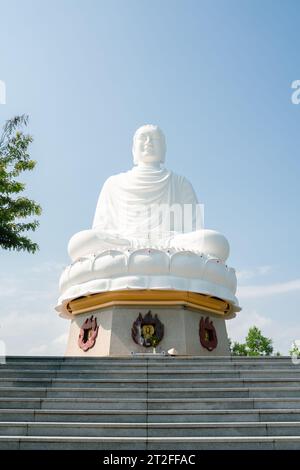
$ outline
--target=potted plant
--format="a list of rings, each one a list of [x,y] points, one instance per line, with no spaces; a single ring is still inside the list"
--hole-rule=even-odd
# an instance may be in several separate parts
[[[156,354],[156,346],[157,346],[159,342],[159,338],[157,336],[153,335],[151,338],[151,344],[153,348],[153,354]]]

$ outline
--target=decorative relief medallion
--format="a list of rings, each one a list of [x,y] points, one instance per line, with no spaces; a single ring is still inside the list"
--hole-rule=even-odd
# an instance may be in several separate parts
[[[218,343],[216,331],[212,321],[209,320],[209,317],[204,318],[203,316],[200,321],[199,329],[199,333],[201,345],[209,351],[210,351],[214,350],[217,346]]]
[[[97,326],[97,319],[93,318],[93,314],[91,317],[86,319],[82,326],[80,330],[78,341],[78,344],[81,349],[86,352],[88,350],[92,348],[95,344],[98,333],[99,326]]]
[[[157,313],[153,318],[151,311],[150,311],[143,317],[140,312],[138,317],[133,324],[131,334],[132,334],[132,338],[136,344],[146,347],[155,347],[162,339],[164,335],[164,326],[157,317]]]

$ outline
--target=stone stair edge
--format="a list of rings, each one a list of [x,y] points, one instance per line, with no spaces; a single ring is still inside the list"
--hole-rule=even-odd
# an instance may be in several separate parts
[[[103,427],[124,428],[128,427],[132,428],[136,427],[147,428],[145,427],[156,428],[168,428],[172,427],[177,428],[193,428],[198,427],[202,428],[209,427],[209,428],[220,427],[228,428],[233,427],[283,427],[287,426],[294,427],[300,427],[300,422],[290,421],[280,421],[276,422],[260,421],[257,422],[253,421],[235,421],[231,422],[191,422],[187,423],[179,422],[164,422],[166,423],[159,422],[155,423],[151,422],[147,423],[117,422],[81,422],[79,426],[86,427],[97,427],[101,428]],[[9,426],[16,426],[25,427],[23,426],[40,427],[46,426],[53,427],[62,426],[69,427],[73,427],[79,423],[73,422],[63,422],[59,421],[55,422],[43,421],[34,422],[22,421],[0,421],[0,427]]]
[[[117,359],[126,359],[145,360],[145,355],[150,357],[146,359],[162,360],[161,359],[175,360],[178,358],[186,360],[217,360],[219,359],[231,361],[232,360],[247,360],[251,361],[258,360],[278,360],[287,359],[291,360],[291,356],[287,355],[283,356],[199,356],[195,356],[175,355],[177,356],[163,355],[163,356],[150,353],[146,353],[141,356],[136,355],[126,356],[119,355],[96,357],[89,356],[88,359],[91,360],[109,361]],[[5,355],[6,359],[13,360],[24,359],[43,360],[59,360],[65,362],[72,360],[76,361],[85,360],[85,357],[71,356],[54,356],[50,355],[46,356],[38,355]]]
[[[140,436],[132,437],[97,437],[85,436],[87,437],[73,436],[66,437],[62,436],[0,436],[0,441],[36,441],[40,442],[42,441],[46,442],[48,440],[54,442],[78,442],[82,441],[97,442],[135,442],[137,441],[158,442],[162,441],[167,442],[232,442],[236,441],[239,442],[250,442],[248,441],[257,442],[273,442],[282,440],[283,441],[295,441],[300,443],[300,436],[246,436],[218,437],[220,436],[208,437],[149,437],[138,437]]]
[[[0,377],[0,383],[4,381],[25,382],[51,382],[60,383],[58,382],[75,383],[133,383],[132,379],[96,379],[92,378],[82,379],[57,378],[55,377],[51,378],[47,378],[15,377]],[[187,383],[190,382],[196,383],[194,382],[205,383],[210,382],[214,383],[223,382],[227,382],[232,383],[233,381],[242,383],[247,382],[299,382],[300,378],[296,377],[286,377],[281,380],[276,379],[278,378],[268,377],[264,378],[256,377],[237,377],[233,379],[231,378],[218,378],[206,379],[208,378],[197,379],[193,378],[192,380],[186,379],[181,379],[181,382]],[[177,379],[150,379],[144,378],[142,379],[135,379],[134,383],[142,383],[146,382],[151,383],[161,383],[176,382],[177,384]]]
[[[251,402],[249,401],[276,402],[280,401],[283,402],[300,402],[300,397],[236,397],[194,398],[122,398],[95,398],[91,397],[85,398],[79,398],[73,397],[71,402],[92,403],[90,402],[99,403],[121,402],[128,403],[136,402],[145,403],[162,403],[167,402],[176,403],[174,402],[184,403],[188,401],[192,403],[209,402]],[[70,402],[70,397],[21,397],[1,398],[0,396],[0,402],[20,402],[18,401],[27,402]]]
[[[232,373],[237,375],[241,373],[275,373],[291,373],[291,369],[295,373],[300,375],[300,368],[294,368],[292,366],[290,370],[285,368],[283,369],[258,369],[260,368],[252,369],[235,370],[213,369],[201,370],[193,369],[189,370],[183,369],[170,371],[163,369],[150,370],[146,368],[142,371],[118,369],[109,371],[77,369],[78,370],[68,369],[56,369],[52,370],[38,369],[34,370],[30,369],[22,369],[21,372],[35,375],[36,374],[55,374],[61,376],[65,374],[81,374],[86,375],[91,374],[99,375],[105,373],[110,375],[117,374],[124,374],[137,375],[143,373],[146,375],[162,374],[163,375],[176,375],[180,374],[187,375],[197,374],[201,375],[209,373],[212,374],[217,373],[228,374]],[[15,373],[19,371],[16,369],[1,369],[5,373]]]
[[[221,409],[174,409],[144,410],[134,409],[130,410],[124,409],[108,409],[104,410],[94,409],[53,409],[7,408],[5,409],[0,409],[0,416],[5,413],[10,414],[14,413],[21,414],[35,414],[33,415],[42,414],[86,414],[84,415],[93,414],[130,414],[128,415],[137,414],[142,414],[146,416],[148,414],[177,414],[181,415],[194,414],[227,414],[225,415],[234,414],[300,414],[300,408],[269,408]]]
[[[117,387],[113,388],[107,387],[93,387],[95,388],[87,387],[25,387],[17,386],[15,387],[0,387],[0,392],[2,391],[47,392],[108,392],[117,392],[124,393],[128,392],[133,393],[147,393],[145,392],[157,393],[170,392],[170,388],[139,388],[139,389],[131,387]],[[255,387],[202,387],[198,388],[194,387],[189,388],[187,387],[176,387],[172,388],[171,392],[211,392],[239,392],[268,391],[300,391],[300,380],[299,382],[299,386],[294,386],[290,387],[286,386],[279,386],[275,388],[271,386]]]

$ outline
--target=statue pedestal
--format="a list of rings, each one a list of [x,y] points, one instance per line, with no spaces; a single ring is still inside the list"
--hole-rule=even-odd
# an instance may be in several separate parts
[[[176,349],[178,355],[191,356],[226,356],[230,354],[229,345],[224,315],[209,312],[205,309],[197,308],[181,305],[158,305],[154,303],[145,305],[117,305],[91,309],[87,312],[75,314],[71,321],[69,339],[65,356],[83,356],[87,357],[112,356],[126,356],[135,353],[147,353],[152,354],[155,346],[156,352],[167,351],[172,348]],[[162,328],[164,337],[156,344],[151,343],[151,332],[159,341]],[[133,338],[135,333],[135,340],[148,341],[148,347],[136,343]],[[154,325],[156,316],[160,325],[160,329]],[[139,318],[145,320],[143,325],[135,321]],[[89,345],[93,345],[85,350]]]

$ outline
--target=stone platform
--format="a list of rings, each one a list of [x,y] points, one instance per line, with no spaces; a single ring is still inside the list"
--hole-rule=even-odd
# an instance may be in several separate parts
[[[166,351],[175,348],[178,354],[190,356],[199,355],[204,356],[208,355],[212,356],[229,355],[229,345],[224,318],[219,315],[210,313],[204,310],[193,310],[187,307],[177,306],[139,306],[118,306],[92,310],[88,312],[75,315],[71,322],[70,331],[66,354],[68,356],[107,356],[130,355],[134,353],[143,353],[152,352],[153,348],[149,346],[142,346],[136,343],[132,336],[133,325],[140,313],[144,319],[150,310],[153,320],[157,314],[157,317],[164,327],[163,337],[157,346],[157,351]],[[85,351],[79,347],[78,340],[81,328],[85,321],[92,316],[97,321],[98,331],[94,346],[90,349]],[[201,345],[199,332],[201,319],[211,322],[216,332],[217,344],[211,351]]]

